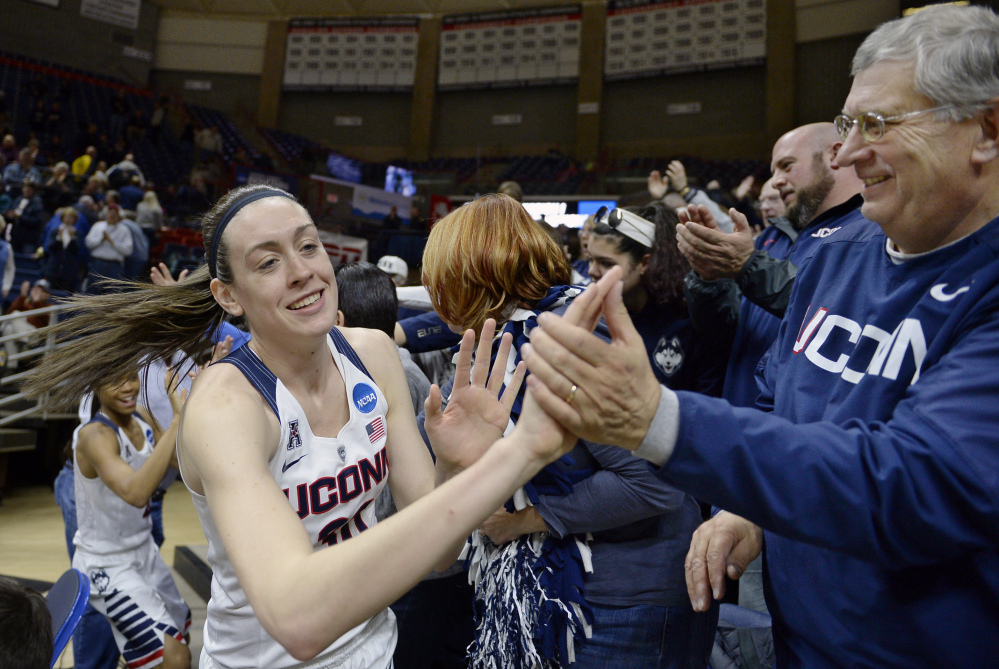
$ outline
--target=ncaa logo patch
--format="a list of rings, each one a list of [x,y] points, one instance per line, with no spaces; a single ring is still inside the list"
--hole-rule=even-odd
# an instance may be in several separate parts
[[[370,413],[375,407],[377,403],[377,395],[372,387],[364,383],[360,383],[354,386],[352,396],[354,404],[362,413]]]
[[[684,355],[681,344],[678,338],[674,336],[668,343],[664,336],[659,342],[654,353],[654,359],[656,364],[666,376],[671,376],[682,366]]]

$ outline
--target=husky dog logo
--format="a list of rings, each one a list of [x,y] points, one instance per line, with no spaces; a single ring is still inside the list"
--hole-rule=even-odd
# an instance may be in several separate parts
[[[346,464],[346,450],[344,445],[340,445],[337,450],[338,455],[342,462]]]
[[[684,355],[681,344],[678,338],[674,336],[668,343],[664,336],[659,342],[654,353],[654,359],[657,365],[666,376],[671,376],[682,366]]]
[[[100,594],[104,593],[108,586],[110,581],[109,577],[103,568],[92,572],[91,571],[90,578],[94,586]]]
[[[299,421],[296,419],[289,421],[289,437],[286,451],[290,451],[302,445],[299,430]]]

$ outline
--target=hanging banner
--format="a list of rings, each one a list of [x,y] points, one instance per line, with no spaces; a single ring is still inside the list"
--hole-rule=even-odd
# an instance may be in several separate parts
[[[106,23],[133,30],[137,29],[142,0],[81,0],[81,7],[80,12],[81,16]]]
[[[442,21],[438,81],[439,90],[447,90],[570,83],[578,80],[581,23],[582,13],[579,4],[541,9],[444,16]]]
[[[289,23],[283,83],[284,90],[322,91],[327,90],[388,91],[412,89],[414,81],[418,35],[418,19],[414,17],[395,17],[391,18],[315,19],[292,19]]]
[[[667,2],[651,0],[612,0],[608,3],[604,70],[605,81],[695,71],[762,64],[766,54],[766,0],[672,0]]]

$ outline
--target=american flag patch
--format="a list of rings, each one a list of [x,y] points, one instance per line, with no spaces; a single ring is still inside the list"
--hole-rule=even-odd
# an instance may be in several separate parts
[[[380,415],[373,421],[365,426],[365,428],[371,443],[375,443],[380,439],[385,436],[385,431],[383,419]]]

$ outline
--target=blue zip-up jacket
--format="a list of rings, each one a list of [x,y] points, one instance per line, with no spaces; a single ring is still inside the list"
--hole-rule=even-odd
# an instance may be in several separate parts
[[[700,498],[743,516],[765,528],[766,591],[773,618],[778,667],[976,667],[994,664],[999,630],[999,250],[999,218],[975,233],[932,253],[897,264],[887,255],[884,234],[863,240],[826,240],[803,264],[776,341],[763,370],[764,396],[772,415],[692,393],[679,393],[679,432],[676,448],[659,475]]]
[[[755,374],[759,363],[778,335],[780,318],[743,296],[741,300],[740,317],[725,378],[723,397],[737,406],[753,407],[759,394]],[[775,226],[768,227],[756,240],[756,248],[765,252],[772,258],[778,260],[787,259],[792,265],[792,270],[800,266],[806,257],[812,254],[818,244],[848,234],[864,234],[850,226],[860,224],[871,230],[876,229],[876,225],[866,220],[859,211],[863,199],[858,195],[816,217],[798,234],[793,236]]]

